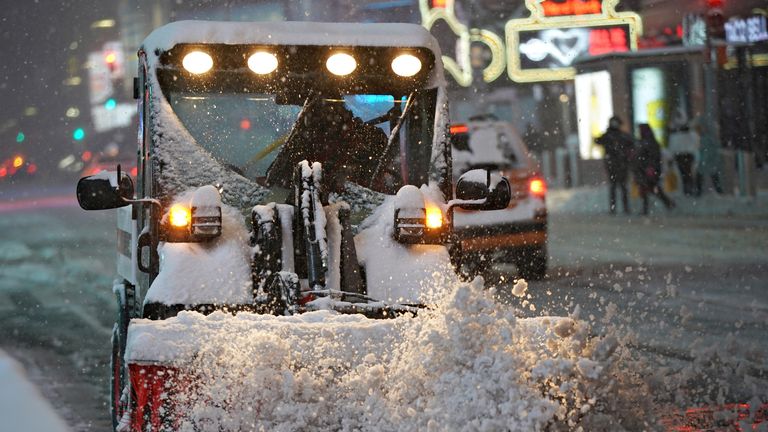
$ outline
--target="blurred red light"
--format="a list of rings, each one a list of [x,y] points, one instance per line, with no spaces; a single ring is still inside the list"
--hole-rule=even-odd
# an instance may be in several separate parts
[[[724,3],[724,0],[707,0],[707,4],[708,8],[722,8]]]
[[[136,177],[138,172],[137,167],[132,167],[130,173],[130,174],[132,177]]]
[[[3,167],[1,168],[0,169],[0,177],[5,177],[8,173],[8,172],[7,168]]]
[[[446,0],[433,0],[432,3],[432,7],[435,8],[445,8],[446,6]]]
[[[38,169],[36,165],[37,164],[31,163],[27,168],[27,173],[30,174],[34,174]]]
[[[450,133],[452,134],[467,133],[468,131],[468,126],[466,125],[460,124],[458,125],[454,125],[450,127]]]
[[[245,118],[240,121],[240,125],[239,125],[242,130],[249,130],[251,127],[251,122],[249,119]]]
[[[92,158],[92,152],[91,152],[87,150],[83,152],[81,157],[83,161],[90,161]]]

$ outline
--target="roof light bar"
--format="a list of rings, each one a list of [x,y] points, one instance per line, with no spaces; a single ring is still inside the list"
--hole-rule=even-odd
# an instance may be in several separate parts
[[[195,74],[202,74],[209,71],[213,66],[213,58],[208,54],[201,51],[193,51],[187,54],[186,54],[182,61],[182,66],[189,72]]]
[[[415,56],[410,54],[402,54],[393,59],[391,64],[392,70],[398,75],[404,77],[411,77],[417,74],[421,70],[422,66],[421,60]]]
[[[278,66],[278,59],[274,54],[264,51],[258,51],[249,56],[247,63],[250,70],[257,74],[262,75],[270,74],[276,70]]]
[[[357,62],[351,55],[344,53],[336,53],[327,58],[326,65],[327,69],[333,74],[339,76],[345,76],[350,74],[357,68]]]

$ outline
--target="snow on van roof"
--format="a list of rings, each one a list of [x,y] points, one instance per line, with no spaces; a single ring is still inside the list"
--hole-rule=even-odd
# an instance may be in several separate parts
[[[307,22],[234,22],[212,21],[176,21],[155,29],[143,42],[144,49],[148,52],[158,49],[167,50],[180,43],[254,44],[277,45],[319,45],[342,46],[382,46],[426,48],[434,52],[437,60],[440,52],[437,42],[426,29],[417,24],[401,23],[329,23]]]

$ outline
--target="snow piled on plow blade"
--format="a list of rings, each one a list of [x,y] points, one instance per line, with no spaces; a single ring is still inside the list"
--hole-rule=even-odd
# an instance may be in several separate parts
[[[356,315],[341,315],[328,311],[310,312],[300,316],[280,317],[241,313],[234,317],[220,312],[206,316],[193,312],[182,312],[177,317],[163,321],[133,320],[129,333],[127,360],[133,363],[161,363],[180,369],[186,391],[174,391],[172,382],[167,396],[181,419],[179,430],[414,430],[576,430],[634,430],[651,428],[643,384],[618,367],[622,349],[613,337],[591,338],[586,323],[566,317],[517,319],[511,311],[497,305],[479,279],[470,284],[456,284],[440,304],[415,316],[376,321]]]

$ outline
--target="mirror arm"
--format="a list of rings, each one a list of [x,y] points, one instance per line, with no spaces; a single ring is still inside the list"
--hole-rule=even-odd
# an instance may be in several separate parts
[[[131,204],[149,204],[155,206],[159,213],[162,208],[162,206],[159,200],[150,198],[136,199],[134,199],[122,198],[123,202],[125,202]]]
[[[487,202],[488,198],[482,198],[484,199],[470,200],[455,199],[448,201],[447,206],[447,211],[449,212],[453,211],[453,208],[457,206],[468,205],[483,205]]]

